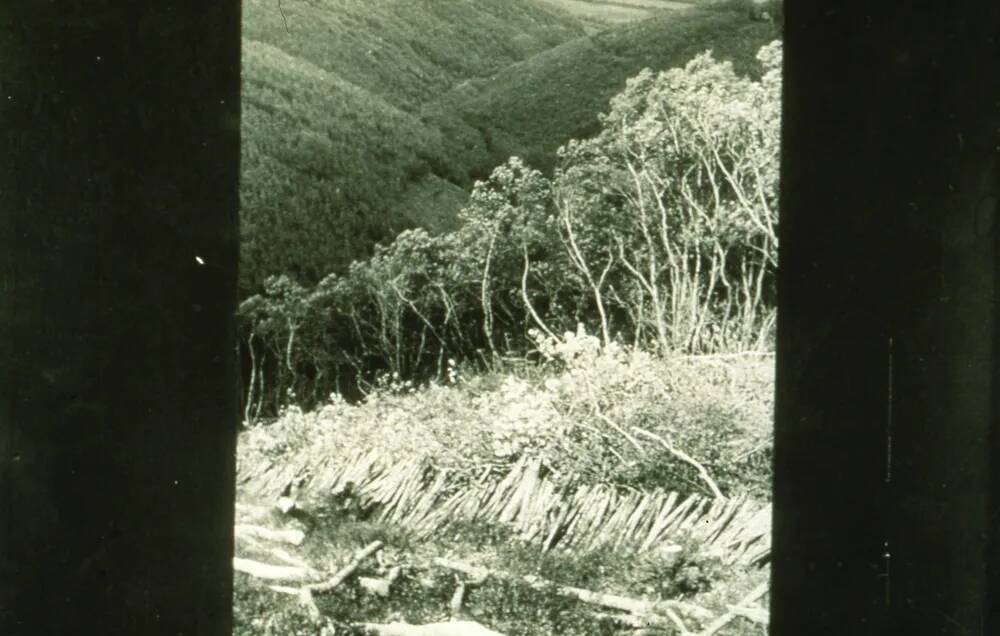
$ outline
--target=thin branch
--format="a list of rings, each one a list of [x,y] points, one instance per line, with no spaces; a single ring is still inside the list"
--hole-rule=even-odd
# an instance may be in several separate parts
[[[524,265],[521,286],[522,298],[524,303],[530,314],[538,326],[551,338],[556,339],[555,335],[547,326],[541,318],[535,311],[528,295],[527,286],[527,282],[530,265],[530,262],[526,245],[523,246]]]
[[[662,437],[639,427],[633,426],[632,430],[636,433],[658,442],[671,454],[692,466],[697,470],[701,477],[716,498],[721,499],[726,498],[717,485],[703,464],[702,464],[683,451],[674,447],[670,444]]]
[[[718,618],[702,631],[697,636],[712,636],[718,632],[740,614],[731,610]],[[770,586],[768,582],[764,582],[752,591],[737,603],[737,606],[745,606],[755,602],[761,597],[768,592]]]

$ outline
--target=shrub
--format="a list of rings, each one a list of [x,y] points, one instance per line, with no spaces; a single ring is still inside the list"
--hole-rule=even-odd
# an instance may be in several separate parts
[[[293,456],[299,464],[349,458],[376,449],[386,463],[418,459],[472,480],[490,466],[500,473],[522,457],[537,457],[554,476],[564,482],[608,483],[628,488],[659,487],[687,492],[709,493],[697,470],[676,451],[684,452],[702,464],[727,495],[746,490],[767,496],[770,483],[770,463],[745,461],[751,450],[770,447],[770,382],[773,371],[770,358],[738,360],[727,365],[682,358],[663,359],[626,347],[603,348],[596,337],[571,333],[558,340],[539,340],[547,361],[534,377],[504,377],[494,382],[433,383],[420,389],[403,380],[385,378],[360,403],[352,404],[336,397],[315,411],[287,408],[274,424],[252,429],[240,449],[247,462]],[[669,451],[651,437],[638,433],[639,428],[669,443]]]

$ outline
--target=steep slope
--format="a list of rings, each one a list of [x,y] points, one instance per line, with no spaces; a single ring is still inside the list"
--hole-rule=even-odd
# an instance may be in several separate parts
[[[529,0],[312,0],[278,3],[274,0],[244,0],[244,38],[268,43],[339,76],[408,111],[462,80],[490,75],[507,66],[583,34],[581,26],[572,17]]]
[[[442,151],[441,135],[415,118],[343,79],[269,45],[250,41],[244,47],[242,218],[243,281],[257,283],[267,274],[287,272],[312,281],[364,254],[359,245],[369,244],[394,228],[389,211],[396,196],[412,181],[429,173]]]
[[[303,282],[314,282],[331,271],[344,271],[351,261],[366,257],[375,242],[389,239],[401,229],[419,225],[434,230],[448,229],[466,198],[465,189],[513,154],[544,170],[553,167],[556,149],[568,140],[591,135],[609,99],[643,68],[662,69],[680,65],[708,47],[743,69],[761,44],[777,36],[772,24],[750,21],[741,2],[670,11],[666,0],[626,0],[616,3],[574,0],[598,8],[622,4],[635,15],[654,16],[588,34],[562,0],[301,0],[279,4],[273,0],[245,0],[241,289],[253,292],[268,274],[290,273]]]
[[[538,168],[551,169],[556,149],[570,139],[590,136],[598,127],[598,114],[606,109],[609,100],[624,87],[626,80],[645,68],[660,70],[682,65],[705,49],[712,49],[715,57],[732,61],[738,72],[751,72],[755,65],[754,57],[759,47],[780,35],[770,22],[750,21],[741,2],[700,6],[681,11],[654,13],[651,18],[618,26],[561,45],[506,68],[489,80],[471,81],[457,87],[423,109],[424,117],[443,128],[451,156],[462,155],[472,177],[481,177],[509,155],[519,155]]]
[[[523,0],[308,0],[279,3],[272,0],[244,0],[242,226],[241,288],[246,293],[256,288],[268,274],[290,273],[304,281],[314,281],[331,271],[343,271],[352,260],[364,257],[373,244],[408,226],[445,223],[464,200],[464,193],[446,180],[461,181],[467,169],[445,150],[441,131],[415,115],[422,103],[465,79],[489,75],[514,62],[582,34],[581,26],[570,17]]]

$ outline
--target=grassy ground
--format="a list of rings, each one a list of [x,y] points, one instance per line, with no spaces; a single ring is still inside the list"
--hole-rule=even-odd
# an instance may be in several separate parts
[[[705,464],[729,496],[768,497],[772,361],[766,356],[661,360],[642,355],[610,358],[603,355],[559,369],[527,362],[468,377],[458,368],[454,385],[417,388],[390,379],[359,405],[334,403],[312,414],[290,409],[279,421],[245,431],[240,444],[240,498],[243,503],[272,505],[283,482],[306,476],[296,496],[309,513],[294,521],[271,510],[242,521],[273,527],[292,525],[307,531],[306,541],[291,552],[328,575],[337,570],[367,543],[377,539],[385,543],[381,561],[369,558],[357,572],[362,576],[382,577],[394,565],[403,569],[388,598],[370,595],[353,578],[316,602],[324,615],[339,623],[402,621],[420,623],[448,620],[457,575],[433,562],[443,557],[516,575],[537,575],[550,582],[648,601],[679,600],[705,608],[709,616],[684,616],[690,630],[699,631],[769,577],[767,568],[735,564],[691,533],[678,532],[645,551],[620,540],[591,545],[556,545],[548,552],[523,529],[533,524],[498,522],[486,513],[472,518],[456,515],[433,531],[377,516],[377,509],[347,496],[325,476],[362,450],[376,449],[393,466],[415,457],[450,474],[482,478],[484,467],[508,465],[512,432],[520,453],[541,452],[550,475],[571,474],[588,483],[612,485],[625,494],[659,486],[687,493],[700,493],[704,487],[684,464],[671,455],[637,453],[607,435],[597,447],[566,440],[552,444],[545,431],[573,420],[582,431],[601,426],[600,417],[586,415],[593,395],[605,415],[624,426],[641,425],[657,431]],[[469,592],[460,618],[474,620],[510,636],[605,636],[635,632],[591,605],[516,581],[493,579]],[[240,573],[236,575],[236,634],[320,634],[295,597],[276,592],[258,579]],[[726,636],[747,636],[766,633],[760,625],[738,618],[717,633]],[[239,540],[239,555],[274,563],[270,546]],[[514,486],[525,498],[518,520],[539,506],[528,505],[530,489]],[[360,489],[384,489],[392,478],[378,486],[352,471]],[[441,502],[428,487],[409,500]],[[603,461],[600,449],[610,447],[624,460]]]
[[[450,603],[459,579],[454,572],[434,565],[434,558],[441,557],[512,574],[538,576],[554,584],[573,586],[647,600],[682,599],[703,608],[714,616],[725,613],[727,604],[736,604],[748,591],[768,579],[767,569],[724,569],[716,562],[686,554],[674,558],[644,557],[608,550],[579,555],[555,552],[543,555],[495,527],[469,524],[433,541],[416,543],[403,529],[326,516],[299,550],[313,564],[325,564],[331,572],[347,563],[354,554],[371,541],[380,540],[386,545],[379,560],[369,559],[358,569],[357,576],[384,577],[388,567],[399,566],[403,574],[393,583],[388,598],[366,592],[353,577],[330,593],[315,597],[323,616],[340,624],[400,622],[419,624],[451,620]],[[551,588],[537,589],[515,580],[489,579],[484,585],[469,589],[457,618],[473,620],[510,636],[606,636],[634,633],[634,629],[615,620],[612,612],[560,595]],[[234,636],[261,634],[284,636],[321,633],[318,627],[295,597],[273,591],[264,581],[238,572],[236,576]],[[735,620],[718,633],[724,636],[746,636],[764,634],[763,627],[743,620]],[[685,622],[691,630],[703,628],[711,619],[687,618]]]

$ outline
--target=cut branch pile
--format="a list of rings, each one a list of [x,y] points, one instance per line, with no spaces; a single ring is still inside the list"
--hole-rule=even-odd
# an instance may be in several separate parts
[[[289,482],[309,475],[308,491],[315,497],[327,499],[349,493],[356,507],[374,520],[404,526],[419,538],[434,536],[456,520],[477,520],[508,525],[523,540],[545,551],[556,549],[587,551],[605,546],[646,552],[669,548],[681,536],[719,554],[726,562],[737,565],[764,564],[770,555],[770,505],[761,505],[745,497],[709,498],[693,495],[682,499],[677,493],[658,490],[624,493],[604,485],[582,485],[569,489],[540,474],[539,461],[522,459],[501,479],[485,479],[471,485],[419,462],[403,463],[386,466],[375,451],[338,464],[327,458],[317,465],[298,464],[293,456],[290,464],[268,467],[245,476],[245,486],[251,493],[275,499]]]

